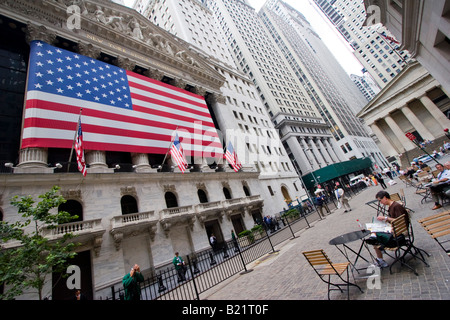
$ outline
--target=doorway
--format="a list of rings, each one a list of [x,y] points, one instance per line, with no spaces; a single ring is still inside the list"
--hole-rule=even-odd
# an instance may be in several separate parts
[[[71,275],[75,276],[80,275],[80,285],[81,293],[89,300],[93,300],[93,288],[92,284],[91,261],[91,251],[78,252],[73,259],[69,260],[69,266],[75,266],[80,268],[75,271],[66,273],[66,271],[60,273],[54,272],[52,274],[52,300],[72,300],[74,297],[74,289],[69,287],[74,282],[70,280]]]
[[[210,243],[209,239],[213,233],[216,238],[217,242],[216,248],[221,248],[224,242],[224,239],[222,231],[220,225],[219,221],[216,219],[217,220],[206,221],[205,224],[205,228],[208,239],[208,243]]]

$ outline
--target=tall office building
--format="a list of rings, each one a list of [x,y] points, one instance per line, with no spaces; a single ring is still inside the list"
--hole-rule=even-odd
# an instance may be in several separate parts
[[[205,57],[213,67],[225,77],[225,83],[221,89],[222,98],[213,110],[214,116],[225,141],[232,141],[241,162],[251,170],[255,170],[261,173],[261,182],[264,186],[265,198],[274,198],[273,190],[280,190],[283,184],[283,195],[285,200],[294,199],[305,195],[297,174],[274,126],[261,100],[254,84],[243,72],[239,71],[224,42],[222,32],[217,26],[212,11],[198,1],[173,1],[167,0],[163,2],[157,1],[137,1],[134,7],[156,25],[177,36],[190,44],[190,49]]]
[[[409,52],[405,50],[400,50],[398,44],[385,38],[391,35],[387,29],[379,24],[368,27],[364,26],[366,18],[366,12],[363,0],[351,0],[347,1],[337,0],[313,0],[315,4],[336,28],[346,41],[351,45],[354,50],[354,55],[358,59],[380,88],[382,88],[406,67],[407,63],[411,58]]]
[[[366,74],[362,76],[351,74],[350,77],[352,81],[356,84],[359,89],[368,101],[371,101],[380,91],[379,87],[373,82],[372,78],[368,77]]]
[[[285,59],[259,18],[254,9],[245,1],[202,1],[213,13],[217,23],[223,33],[223,37],[238,68],[247,75],[256,86],[257,93],[265,109],[279,133],[284,146],[290,157],[303,175],[331,164],[347,160],[342,151],[337,145],[329,130],[328,125],[322,117],[294,72]]]
[[[267,28],[296,75],[303,85],[322,117],[329,124],[332,134],[345,155],[350,159],[370,157],[372,161],[382,167],[387,165],[380,151],[369,134],[370,130],[362,121],[355,116],[367,103],[367,101],[340,65],[304,16],[298,11],[282,1],[272,0],[267,2],[259,14],[264,24]]]

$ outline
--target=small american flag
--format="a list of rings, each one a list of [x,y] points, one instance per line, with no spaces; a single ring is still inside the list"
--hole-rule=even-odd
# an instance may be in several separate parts
[[[188,166],[188,164],[184,155],[183,149],[180,142],[178,135],[177,133],[176,136],[174,140],[170,149],[170,153],[172,157],[172,158],[177,164],[180,170],[184,173]]]
[[[237,157],[237,155],[231,143],[229,141],[225,155],[225,157],[231,165],[236,173],[237,172],[242,168],[242,166]]]
[[[83,136],[81,124],[81,115],[78,122],[78,126],[76,134],[75,143],[75,148],[77,161],[78,169],[83,175],[85,177],[87,172],[86,168],[86,164],[84,156],[83,141]]]

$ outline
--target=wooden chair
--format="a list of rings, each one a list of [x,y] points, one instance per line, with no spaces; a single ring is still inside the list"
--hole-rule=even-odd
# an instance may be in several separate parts
[[[390,265],[390,273],[392,273],[392,268],[395,263],[399,262],[413,271],[415,275],[419,276],[417,272],[413,267],[406,263],[406,258],[407,254],[411,254],[415,258],[421,260],[428,268],[429,266],[427,262],[426,262],[422,252],[429,256],[427,252],[419,248],[414,245],[414,236],[410,220],[406,215],[402,215],[391,222],[394,242],[395,245],[391,247],[386,246],[384,249],[387,250],[394,251],[394,261]]]
[[[439,245],[450,257],[450,247],[445,248],[444,244],[450,241],[450,211],[445,211],[425,218],[418,221],[428,233]]]
[[[349,281],[349,268],[350,262],[342,263],[332,263],[324,251],[322,249],[311,251],[303,252],[303,254],[315,271],[322,281],[328,284],[328,300],[330,300],[330,290],[339,290],[342,292],[341,286],[347,286],[348,296],[347,298],[350,299],[350,295],[349,290],[350,286],[355,286],[362,292],[363,292],[361,288],[357,285]],[[331,281],[331,276],[336,276],[344,283],[336,283]],[[343,277],[344,271],[347,275],[345,280]],[[331,286],[337,287],[337,289],[331,288]]]

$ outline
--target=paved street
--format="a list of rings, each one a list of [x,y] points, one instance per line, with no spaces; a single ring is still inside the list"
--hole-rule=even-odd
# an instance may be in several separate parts
[[[303,251],[318,249],[324,249],[333,262],[345,262],[345,258],[336,247],[327,243],[334,237],[359,229],[357,219],[364,223],[370,222],[377,212],[364,203],[375,199],[375,195],[382,187],[374,186],[366,189],[350,200],[352,211],[344,213],[342,209],[336,209],[324,219],[313,222],[311,228],[302,230],[296,234],[296,238],[284,242],[277,246],[278,252],[266,255],[249,266],[253,271],[243,275],[238,274],[201,295],[202,300],[327,300],[327,285],[321,281],[303,255]],[[396,184],[385,189],[390,193],[399,192],[400,188],[405,191],[407,207],[414,210],[412,217],[416,246],[425,250],[431,255],[425,259],[431,267],[426,267],[420,260],[411,260],[410,264],[418,271],[418,276],[398,262],[393,268],[393,275],[390,274],[389,269],[380,269],[380,278],[360,279],[356,282],[364,290],[363,294],[356,288],[350,288],[350,300],[450,300],[450,258],[442,249],[425,231],[417,221],[424,217],[446,210],[450,210],[450,203],[440,209],[432,211],[433,203],[430,199],[422,205],[420,201],[421,197],[415,194],[415,188],[405,186],[399,179],[395,177]],[[331,300],[342,300],[347,298],[347,292],[332,291]],[[360,240],[348,244],[355,250],[360,247]],[[363,256],[370,260],[369,252],[363,248]],[[370,265],[363,261],[358,263],[358,267]],[[386,256],[387,263],[393,260]],[[434,162],[428,164],[434,168]],[[373,248],[368,246],[373,255]]]

